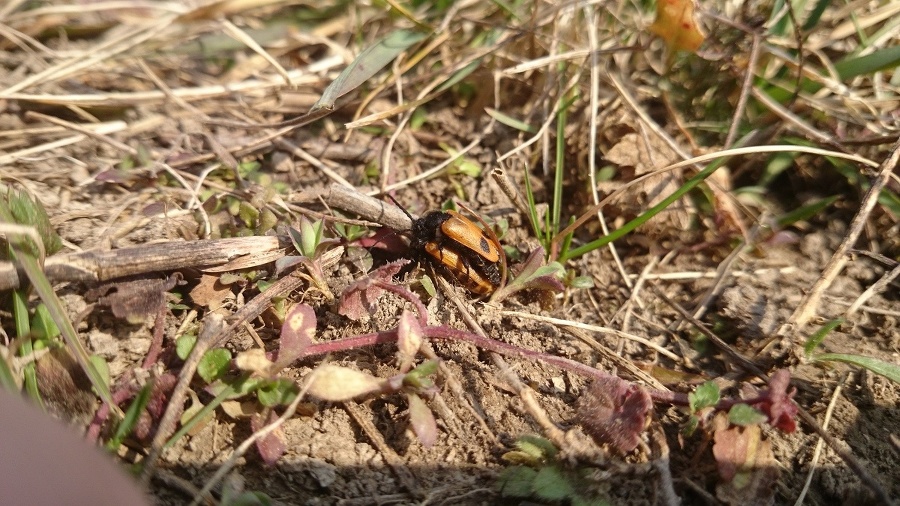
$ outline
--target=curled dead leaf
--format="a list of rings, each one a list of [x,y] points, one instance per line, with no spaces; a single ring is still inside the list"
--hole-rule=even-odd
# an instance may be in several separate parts
[[[311,375],[311,382],[308,386],[308,394],[322,400],[333,402],[347,401],[354,398],[377,392],[382,389],[383,380],[366,373],[335,365],[327,364],[319,367]]]

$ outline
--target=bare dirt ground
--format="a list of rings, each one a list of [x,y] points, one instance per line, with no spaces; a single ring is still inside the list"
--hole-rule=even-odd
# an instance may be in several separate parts
[[[206,12],[168,3],[115,9],[84,1],[85,10],[17,8],[1,8],[0,169],[3,184],[26,189],[42,203],[64,244],[59,256],[181,241],[190,247],[205,239],[281,235],[301,217],[328,217],[325,236],[338,238],[336,227],[379,220],[327,204],[330,185],[347,183],[360,193],[389,193],[417,216],[452,200],[465,203],[488,221],[508,225],[502,240],[515,267],[539,244],[524,217],[489,172],[500,166],[513,187],[524,193],[527,172],[542,214],[553,197],[553,166],[564,164],[562,224],[593,206],[592,181],[601,199],[638,177],[683,158],[662,136],[688,154],[720,150],[741,89],[752,37],[735,29],[713,29],[706,52],[677,59],[666,73],[666,50],[647,34],[623,38],[598,53],[596,110],[591,105],[592,68],[587,54],[575,55],[570,69],[509,70],[553,53],[591,48],[583,13],[534,3],[517,31],[493,30],[491,44],[475,45],[480,15],[499,16],[490,5],[456,5],[454,13],[428,18],[439,29],[342,99],[329,116],[295,129],[246,128],[247,122],[269,125],[304,114],[360,49],[409,21],[357,4],[317,10],[281,5],[240,8],[219,3]],[[726,490],[710,427],[685,435],[690,410],[676,403],[655,402],[636,448],[622,455],[583,431],[577,407],[590,379],[540,360],[494,355],[467,342],[431,339],[422,350],[440,359],[436,394],[426,401],[437,422],[437,441],[427,447],[414,432],[409,396],[400,391],[334,403],[305,397],[275,432],[285,453],[272,465],[252,446],[230,460],[258,427],[250,415],[270,414],[249,394],[221,407],[162,452],[148,489],[157,504],[187,504],[224,464],[231,470],[203,501],[219,502],[224,491],[260,491],[281,504],[667,504],[792,504],[803,493],[807,504],[875,504],[900,498],[900,385],[879,374],[837,362],[811,362],[801,352],[806,338],[831,319],[845,318],[817,351],[851,354],[900,363],[900,294],[896,278],[856,305],[867,290],[896,268],[900,247],[897,216],[880,203],[870,211],[851,255],[801,326],[796,314],[849,233],[879,168],[845,162],[855,179],[832,167],[822,155],[794,153],[784,169],[762,184],[770,152],[733,157],[702,186],[620,240],[567,262],[567,272],[590,279],[593,287],[521,293],[496,303],[477,299],[456,285],[430,296],[420,283],[424,268],[396,277],[426,304],[428,323],[473,331],[473,320],[491,339],[575,361],[661,391],[692,392],[702,381],[715,380],[725,398],[738,398],[780,369],[789,370],[797,406],[810,415],[789,433],[761,423],[764,450],[744,477],[754,483],[742,490]],[[277,278],[274,260],[294,252],[287,241],[274,255],[221,273],[209,264],[177,265],[131,253],[128,279],[162,280],[178,271],[174,286],[143,291],[100,274],[126,300],[120,313],[101,282],[58,281],[54,286],[88,351],[108,362],[113,392],[184,370],[174,346],[180,335],[201,333],[212,313],[229,320]],[[408,300],[384,294],[369,318],[357,322],[343,315],[340,295],[373,265],[358,243],[344,238],[342,254],[321,270],[327,286],[316,287],[309,274],[292,292],[233,331],[221,344],[234,356],[255,348],[278,351],[284,308],[300,302],[314,308],[316,344],[394,329]],[[883,163],[897,137],[897,88],[888,88],[888,98],[870,103],[873,115],[890,120],[865,131],[853,115],[818,118],[811,102],[795,102],[794,114],[846,143],[827,142],[759,107],[741,128],[761,144],[780,144],[789,137]],[[520,437],[545,436],[559,448],[554,467],[578,492],[559,497],[510,495],[499,485]],[[300,359],[277,373],[300,384],[326,361],[387,378],[398,374],[397,344],[388,343]],[[685,184],[704,164],[666,171],[629,189],[602,209],[610,230],[615,230]],[[92,391],[70,378],[41,386],[50,411],[85,431],[100,405]],[[117,452],[125,463],[146,461],[171,391],[166,389],[144,435],[137,430]],[[762,373],[758,378],[699,331],[675,307],[694,315]],[[783,226],[774,219],[816,198],[840,197],[815,214]],[[215,395],[195,376],[184,408],[209,403]],[[574,234],[575,246],[605,234],[595,215]],[[479,66],[458,85],[428,96],[455,71],[474,61]],[[492,118],[487,109],[520,119],[536,129],[527,133]],[[559,129],[553,111],[565,97],[574,98]],[[640,33],[634,13],[618,21]],[[111,421],[98,427],[101,441],[110,437]],[[38,376],[52,379],[60,367],[49,365]],[[447,168],[426,178],[416,177],[449,161]],[[598,182],[589,168],[613,170]],[[428,95],[421,107],[394,108]],[[258,39],[265,49],[250,49],[243,37]],[[900,192],[895,171],[886,191]],[[825,445],[811,420],[833,439]],[[4,308],[4,330],[16,335]],[[386,261],[376,244],[374,266]],[[734,190],[759,185],[756,194]]]

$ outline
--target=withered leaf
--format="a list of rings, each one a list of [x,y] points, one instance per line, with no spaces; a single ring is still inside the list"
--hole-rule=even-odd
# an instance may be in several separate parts
[[[200,282],[191,290],[189,294],[192,300],[197,304],[208,308],[213,311],[221,308],[226,300],[235,298],[230,286],[220,282],[219,276],[211,275],[205,273],[201,275]]]
[[[609,444],[613,449],[622,454],[632,451],[640,441],[640,436],[647,423],[647,417],[652,406],[652,401],[646,390],[639,386],[614,377],[595,380],[586,392],[582,394],[578,401],[577,420],[584,430],[598,444]]]
[[[752,425],[745,427],[729,426],[725,428],[726,424],[719,424],[720,428],[714,434],[713,454],[722,480],[716,487],[717,497],[727,504],[745,506],[768,505],[774,503],[775,483],[778,479],[779,469],[773,455],[770,442],[763,439],[760,425]]]
[[[376,310],[378,300],[385,291],[374,282],[392,283],[392,278],[410,261],[406,260],[399,260],[380,267],[372,271],[365,277],[348,286],[341,294],[338,313],[355,321],[364,320]]]
[[[108,306],[116,317],[125,319],[131,323],[137,324],[143,322],[147,316],[154,315],[165,307],[166,299],[164,294],[182,282],[182,277],[180,273],[176,272],[167,278],[133,279],[108,282],[86,292],[85,297],[88,301],[96,301],[98,304]]]
[[[667,144],[654,135],[645,137],[635,132],[626,134],[605,154],[605,158],[620,167],[625,174],[631,169],[634,178],[645,176],[679,160],[678,154]],[[614,202],[618,206],[625,205],[624,209],[635,215],[645,211],[671,194],[683,184],[682,170],[678,169],[657,173],[638,183],[628,185],[623,194]],[[642,227],[651,231],[668,230],[673,226],[683,231],[690,223],[690,215],[687,211],[686,200],[682,198],[654,217]],[[602,184],[601,189],[611,193],[631,181],[616,181]]]

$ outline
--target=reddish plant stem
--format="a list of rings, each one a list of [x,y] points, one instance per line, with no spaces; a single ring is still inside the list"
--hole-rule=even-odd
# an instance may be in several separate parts
[[[615,376],[584,364],[569,359],[530,350],[461,330],[445,326],[427,326],[423,328],[425,337],[431,338],[455,340],[469,343],[479,348],[495,352],[504,356],[523,358],[543,362],[588,378],[597,379],[607,379]],[[303,351],[302,358],[349,350],[379,344],[397,342],[397,330],[391,330],[382,332],[366,334],[340,340],[314,344]],[[678,405],[688,405],[688,399],[686,394],[650,389],[646,389],[654,402]],[[723,407],[745,401],[722,401]]]
[[[393,293],[410,302],[416,309],[418,316],[418,321],[423,328],[427,326],[427,310],[425,306],[417,296],[404,286],[400,285],[396,285],[380,281],[374,281],[373,285]]]

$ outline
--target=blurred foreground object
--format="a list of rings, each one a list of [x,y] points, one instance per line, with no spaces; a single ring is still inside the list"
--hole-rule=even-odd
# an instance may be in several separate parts
[[[81,439],[69,428],[25,402],[19,396],[0,389],[0,486],[4,503],[22,505],[97,505],[104,504],[127,505],[146,505],[150,504],[135,482],[111,458]]]

